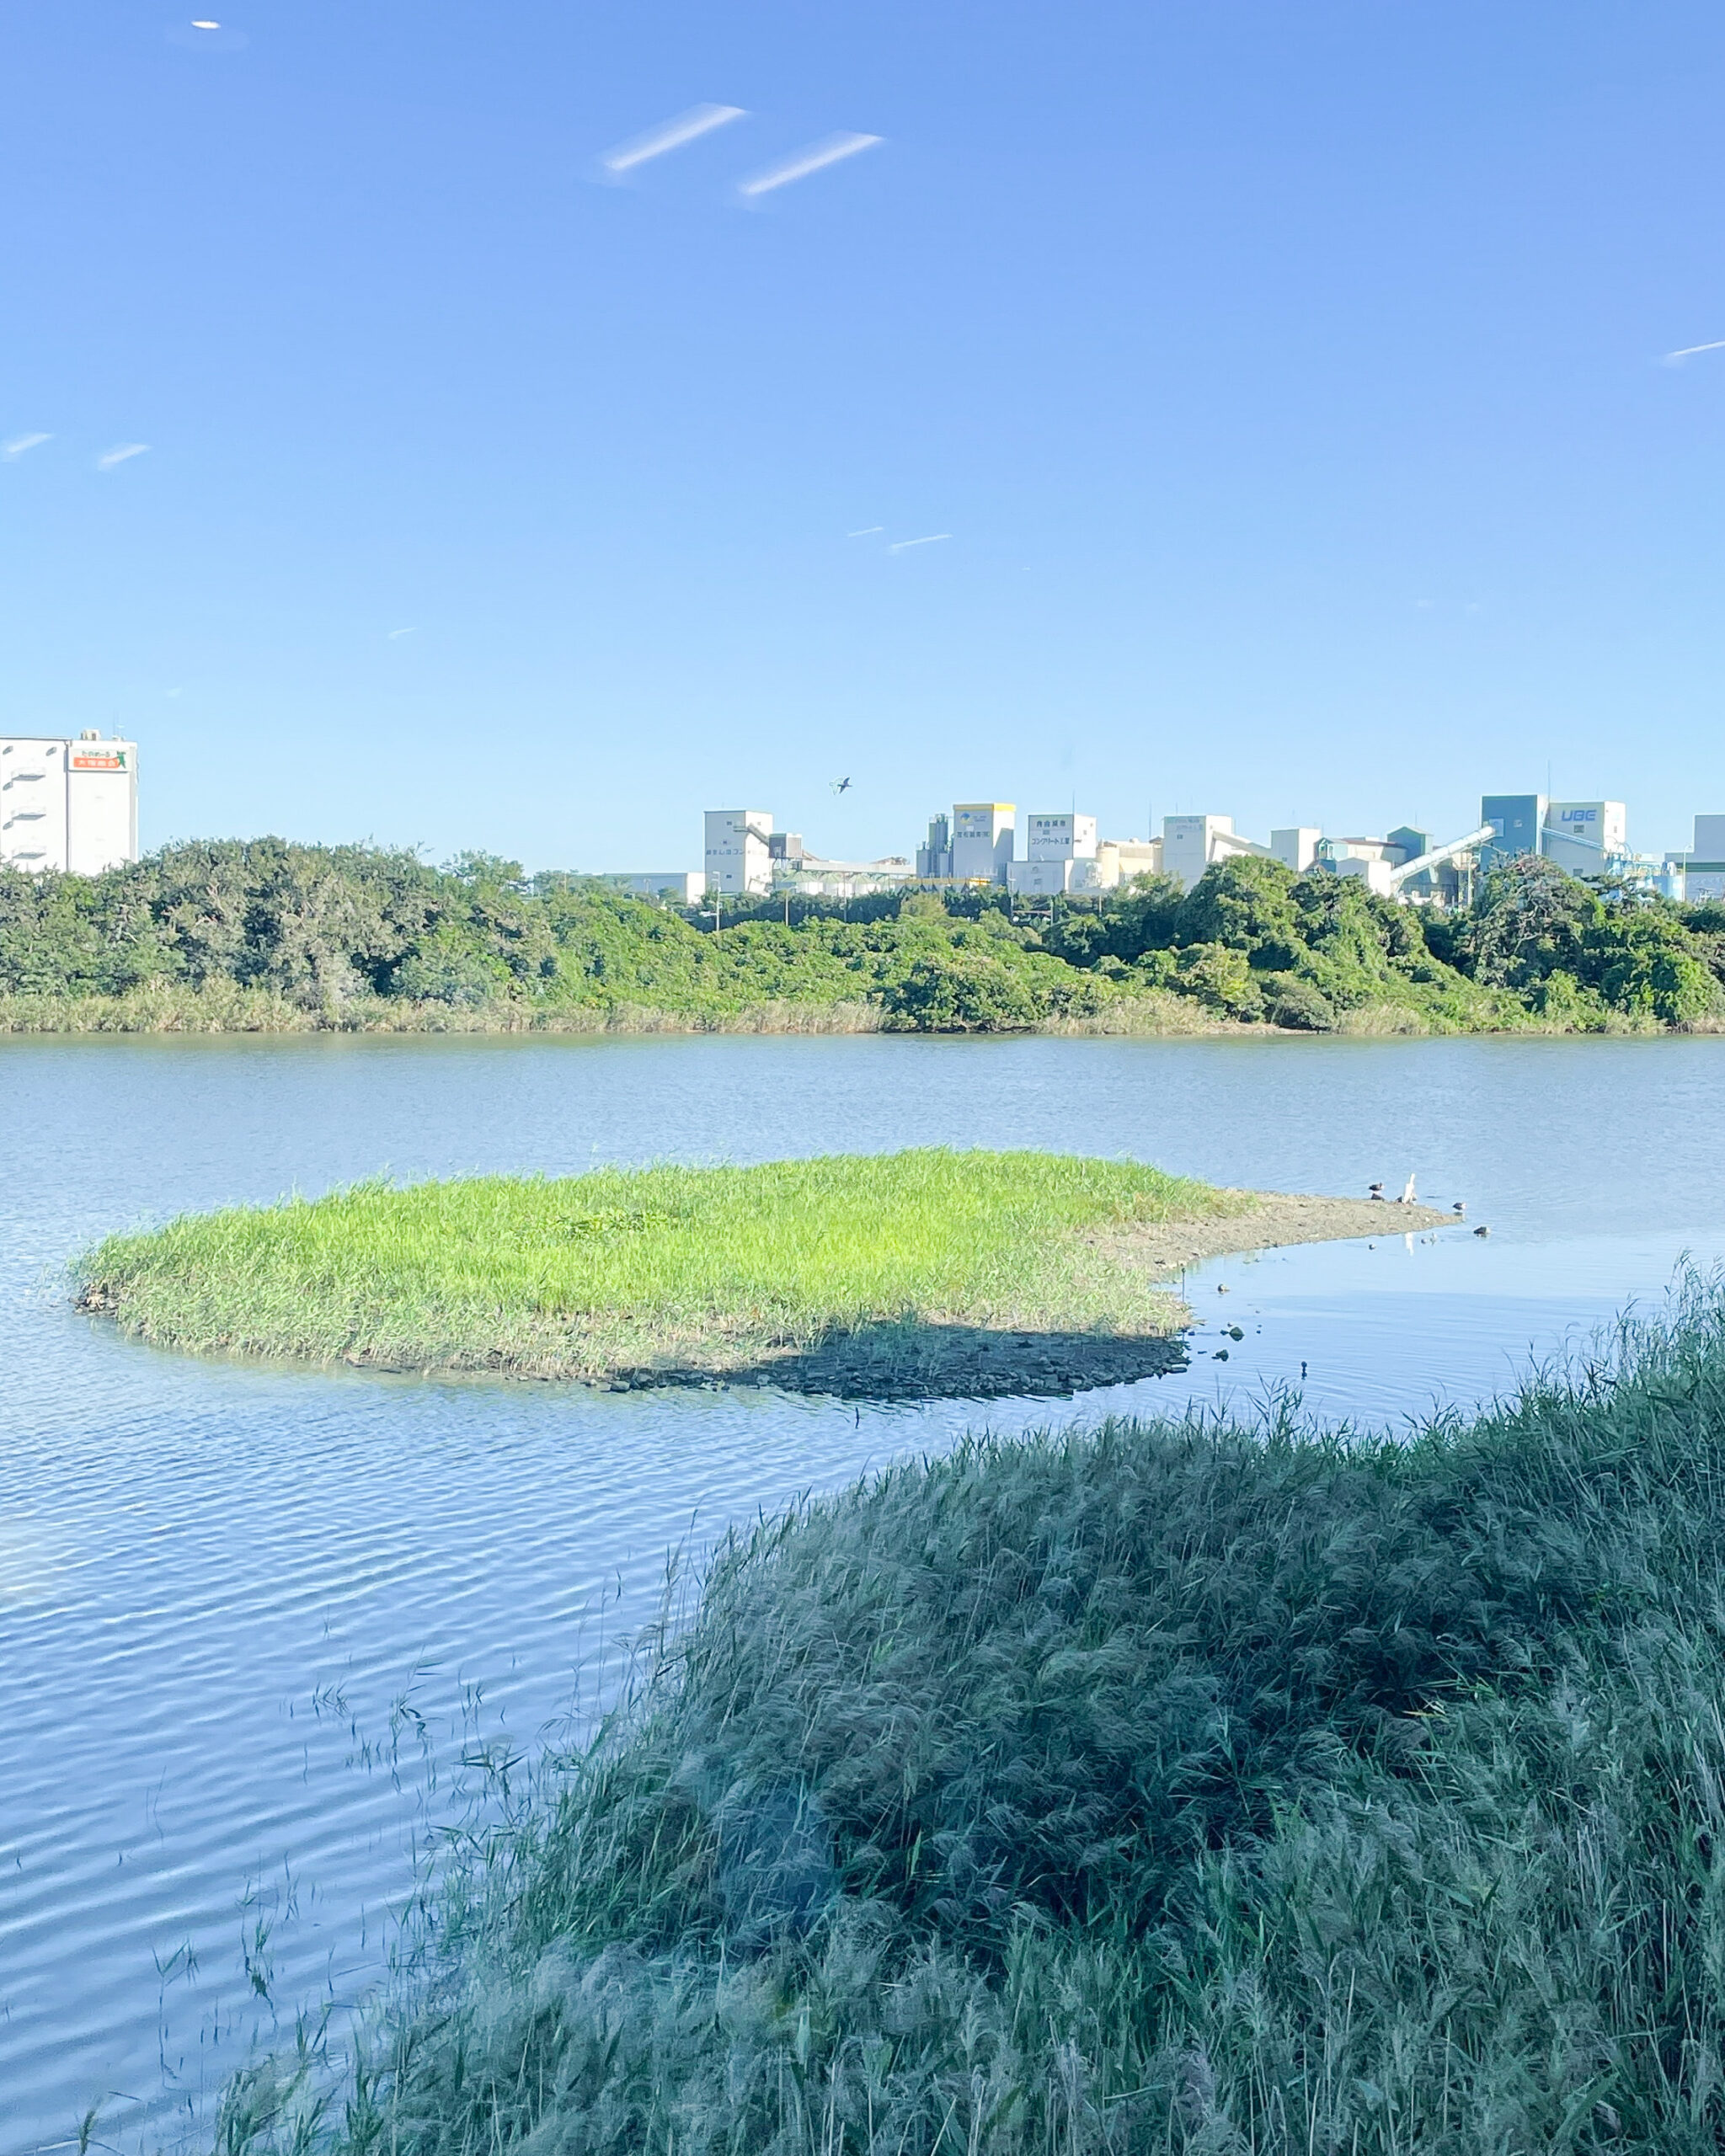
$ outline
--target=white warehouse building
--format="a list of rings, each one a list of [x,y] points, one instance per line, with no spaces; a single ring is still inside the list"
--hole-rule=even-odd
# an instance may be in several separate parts
[[[772,889],[773,818],[768,812],[742,808],[706,811],[704,819],[705,851],[704,891],[729,896],[758,896],[768,894]]]
[[[0,865],[33,873],[57,872],[90,876],[138,859],[136,744],[88,730],[78,737],[0,737]]]
[[[1691,904],[1725,899],[1725,814],[1696,814],[1694,819],[1693,849],[1666,856],[1666,883],[1672,894]]]
[[[1008,862],[1006,878],[1009,889],[1017,895],[1050,895],[1098,888],[1097,819],[1091,815],[1072,813],[1030,814],[1027,819],[1028,857]]]
[[[1580,877],[1597,877],[1606,872],[1608,863],[1628,854],[1626,804],[1610,801],[1552,801],[1547,804],[1541,840],[1541,851],[1570,873]]]
[[[1016,807],[1011,803],[989,802],[954,804],[952,814],[950,875],[959,880],[1006,883],[1008,865],[1014,858]]]
[[[1231,817],[1210,814],[1175,814],[1164,817],[1160,867],[1163,872],[1176,878],[1188,891],[1214,863],[1241,857],[1274,857],[1270,850],[1234,832]]]

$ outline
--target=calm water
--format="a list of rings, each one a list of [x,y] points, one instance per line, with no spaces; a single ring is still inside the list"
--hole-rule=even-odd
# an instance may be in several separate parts
[[[421,1838],[444,1813],[465,1746],[533,1749],[602,1646],[651,1614],[669,1550],[700,1547],[724,1523],[984,1422],[1000,1428],[1199,1399],[1255,1398],[1290,1380],[1320,1413],[1385,1424],[1493,1394],[1635,1299],[1655,1305],[1680,1259],[1725,1259],[1725,1042],[932,1042],[863,1040],[0,1042],[0,1652],[9,1739],[0,1754],[0,2156],[68,2144],[94,2105],[97,2140],[125,2149],[171,2135],[259,2036],[291,2031],[296,2006],[351,1999],[378,1972]],[[198,1364],[126,1344],[68,1310],[62,1267],[101,1233],[183,1209],[322,1188],[387,1168],[400,1177],[675,1158],[702,1161],[928,1143],[1120,1152],[1225,1182],[1347,1193],[1417,1172],[1422,1197],[1465,1200],[1489,1240],[1463,1231],[1226,1261],[1193,1277],[1201,1331],[1188,1374],[1076,1401],[868,1411],[761,1394],[617,1396]]]

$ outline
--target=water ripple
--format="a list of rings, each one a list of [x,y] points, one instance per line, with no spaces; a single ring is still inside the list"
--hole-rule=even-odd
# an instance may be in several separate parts
[[[0,1043],[0,1101],[10,1129],[51,1132],[40,1150],[18,1146],[0,1197],[0,1666],[8,1673],[11,1739],[0,1760],[0,2156],[62,2143],[97,2103],[104,2140],[130,2148],[185,2123],[257,2040],[280,2037],[302,2003],[350,1999],[380,1972],[420,1853],[476,1738],[533,1748],[622,1636],[653,1614],[670,1550],[908,1450],[943,1446],[967,1423],[1011,1428],[1117,1408],[1256,1396],[1299,1377],[1322,1410],[1379,1422],[1489,1392],[1632,1294],[1657,1294],[1680,1251],[1725,1251],[1725,1167],[1712,1142],[1725,1096],[1722,1043],[860,1042]],[[927,1142],[1055,1146],[1136,1155],[1232,1182],[1347,1190],[1420,1168],[1423,1188],[1485,1208],[1499,1234],[1226,1260],[1194,1283],[1205,1332],[1187,1375],[1056,1409],[1039,1402],[868,1411],[752,1393],[613,1396],[198,1363],[140,1349],[68,1311],[62,1268],[94,1236],[148,1217],[375,1173],[585,1166],[598,1160],[736,1157]],[[1621,1178],[1610,1221],[1599,1219],[1599,1161]]]

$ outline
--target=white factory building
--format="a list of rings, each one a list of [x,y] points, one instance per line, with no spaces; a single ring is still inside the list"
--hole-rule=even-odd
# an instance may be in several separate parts
[[[88,730],[77,737],[0,737],[0,865],[35,873],[51,870],[89,876],[138,859],[136,744]]]
[[[705,891],[730,896],[766,895],[772,889],[773,819],[769,812],[742,808],[708,810],[704,816]]]
[[[1050,895],[1097,887],[1097,827],[1095,817],[1074,812],[1031,814],[1027,818],[1027,856],[1023,860],[1012,859],[1007,862],[1006,883],[1010,891],[1024,895]]]
[[[1478,871],[1522,853],[1540,853],[1575,875],[1627,874],[1682,899],[1725,899],[1725,816],[1696,816],[1693,851],[1655,860],[1628,852],[1626,809],[1618,801],[1550,801],[1542,796],[1485,796],[1478,827],[1440,844],[1428,830],[1405,825],[1381,835],[1327,836],[1316,825],[1274,828],[1265,845],[1236,831],[1228,815],[1185,814],[1166,815],[1159,839],[1104,839],[1096,816],[1076,810],[1029,813],[1024,819],[1025,852],[1018,855],[1016,804],[995,799],[960,803],[932,819],[913,865],[899,857],[866,863],[825,861],[807,851],[798,834],[776,832],[769,813],[743,808],[707,812],[705,874],[611,879],[642,892],[694,904],[699,890],[740,898],[793,894],[846,899],[911,882],[993,885],[1027,899],[1104,894],[1147,873],[1164,873],[1189,891],[1211,867],[1240,857],[1274,860],[1300,876],[1319,870],[1362,882],[1373,894],[1407,903],[1468,904]]]
[[[697,905],[706,894],[706,877],[702,871],[674,870],[658,872],[626,872],[605,873],[597,879],[625,895],[690,906]]]
[[[1693,846],[1687,853],[1673,853],[1666,857],[1664,879],[1671,895],[1692,905],[1725,899],[1725,814],[1697,814],[1694,819]]]
[[[724,809],[706,811],[704,892],[715,897],[814,896],[846,899],[911,882],[916,873],[907,857],[892,857],[865,862],[828,859],[809,851],[798,833],[774,831],[772,814],[759,809]]]
[[[926,843],[916,851],[916,876],[923,881],[994,883],[1023,896],[1103,891],[1160,866],[1161,841],[1101,839],[1096,818],[1076,811],[1033,813],[1027,817],[1027,853],[1022,860],[1016,855],[1016,806],[1010,802],[955,803],[949,815],[939,814],[930,821]]]
[[[1599,801],[1553,801],[1547,803],[1541,849],[1546,856],[1573,876],[1597,876],[1604,873],[1605,862],[1628,855],[1627,810],[1623,802]]]

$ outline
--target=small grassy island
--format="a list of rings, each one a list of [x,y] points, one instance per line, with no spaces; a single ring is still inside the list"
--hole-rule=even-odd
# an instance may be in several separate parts
[[[1276,1197],[1217,1188],[1135,1163],[1039,1153],[921,1150],[879,1156],[829,1156],[746,1167],[611,1169],[562,1179],[493,1177],[398,1187],[374,1182],[310,1200],[184,1217],[152,1232],[109,1238],[84,1262],[80,1305],[165,1348],[418,1371],[484,1372],[627,1385],[723,1380],[875,1397],[1060,1393],[1150,1375],[1182,1364],[1184,1308],[1169,1282],[1191,1261],[1228,1250],[1434,1225],[1447,1215],[1363,1201]]]

